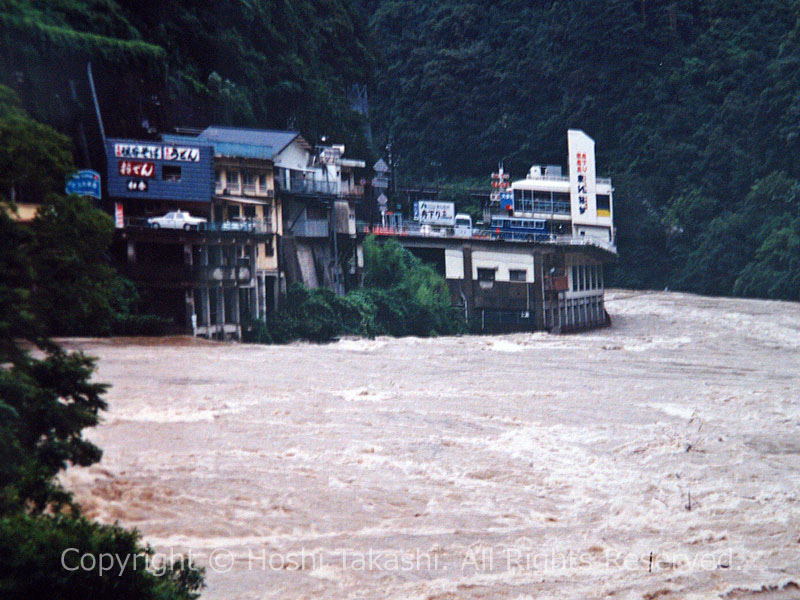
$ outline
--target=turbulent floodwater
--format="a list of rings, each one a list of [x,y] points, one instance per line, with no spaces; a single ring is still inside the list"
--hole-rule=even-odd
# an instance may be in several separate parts
[[[575,598],[697,599],[750,597],[750,591],[778,589],[756,597],[796,597],[792,581],[800,582],[800,304],[707,298],[671,293],[614,292],[607,295],[613,328],[579,335],[523,334],[432,339],[345,340],[329,345],[253,346],[174,339],[149,341],[105,340],[67,343],[100,358],[98,380],[112,383],[104,424],[89,434],[106,452],[99,466],[70,470],[64,478],[91,517],[138,528],[157,550],[190,553],[209,568],[204,599],[310,598],[370,599]]]

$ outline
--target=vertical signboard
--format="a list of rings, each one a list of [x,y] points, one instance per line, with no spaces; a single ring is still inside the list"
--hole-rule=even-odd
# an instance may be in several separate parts
[[[572,219],[574,224],[592,225],[597,223],[595,145],[594,140],[580,130],[569,130],[568,134],[571,210]]]
[[[124,228],[124,218],[123,205],[119,202],[115,202],[115,227],[119,229]]]

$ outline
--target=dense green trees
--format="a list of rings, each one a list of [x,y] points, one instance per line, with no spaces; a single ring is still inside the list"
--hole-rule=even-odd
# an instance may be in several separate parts
[[[79,137],[76,121],[83,123],[92,143],[97,140],[86,77],[86,62],[92,61],[108,135],[143,137],[178,126],[204,127],[211,123],[281,128],[296,127],[314,141],[324,134],[366,152],[365,118],[351,110],[349,97],[353,84],[370,84],[374,63],[365,21],[347,0],[284,0],[268,1],[222,0],[217,2],[132,0],[0,0],[0,82],[16,88],[34,117]]]
[[[565,131],[571,126],[584,129],[597,140],[599,172],[614,177],[620,263],[613,282],[622,286],[674,287],[711,294],[740,294],[800,299],[794,267],[800,260],[793,245],[792,223],[798,209],[796,181],[800,176],[797,160],[800,75],[799,5],[789,0],[759,0],[752,2],[679,0],[667,3],[577,0],[568,2],[363,0],[372,14],[371,27],[381,39],[374,124],[378,134],[393,139],[407,176],[433,178],[432,160],[440,163],[449,177],[487,175],[501,157],[514,175],[521,178],[532,162],[563,164],[566,153]],[[755,208],[753,201],[764,181],[776,190]]]
[[[790,284],[760,285],[772,272],[784,282],[794,278],[783,270],[797,263],[791,233],[797,198],[751,210],[747,198],[760,182],[784,174],[789,193],[800,178],[798,120],[800,113],[800,8],[794,0],[632,2],[628,0],[554,2],[550,0],[376,0],[169,2],[114,0],[0,0],[0,82],[15,87],[34,116],[81,140],[80,123],[91,140],[93,117],[85,84],[85,61],[94,61],[108,131],[115,134],[144,136],[180,125],[206,126],[209,122],[276,127],[297,126],[313,140],[324,133],[349,144],[353,152],[369,156],[362,118],[351,110],[347,95],[354,83],[369,84],[376,155],[391,138],[402,182],[443,178],[460,207],[479,214],[463,188],[485,178],[501,158],[513,175],[522,177],[532,162],[563,164],[568,127],[582,128],[597,140],[599,172],[614,177],[620,263],[611,277],[616,285],[679,288],[707,293],[800,297]],[[787,256],[775,256],[774,246],[785,243]]]
[[[62,551],[75,547],[79,553],[147,554],[136,533],[82,519],[68,492],[57,482],[56,475],[69,465],[89,466],[100,460],[101,450],[84,436],[84,430],[97,424],[105,403],[102,396],[107,386],[91,381],[95,362],[84,354],[66,352],[47,337],[50,332],[95,331],[94,327],[109,328],[115,317],[114,288],[124,285],[103,260],[111,235],[110,219],[85,200],[58,195],[71,164],[68,139],[27,116],[12,92],[0,86],[0,261],[0,479],[0,598],[27,600],[31,598],[92,598],[152,600],[190,600],[202,584],[202,574],[188,564],[168,565],[159,573],[128,569],[121,577],[100,577],[97,572],[64,570],[61,561]],[[39,215],[29,226],[14,219],[15,200],[42,204]]]
[[[343,334],[371,336],[388,334],[398,336],[410,335],[423,336],[460,333],[466,329],[462,314],[451,306],[450,296],[444,279],[432,268],[422,262],[392,239],[382,243],[370,236],[364,242],[364,286],[341,297],[326,289],[310,290],[297,284],[290,286],[282,310],[269,316],[266,322],[257,322],[247,337],[248,341],[263,343],[282,343],[297,339],[326,341]]]

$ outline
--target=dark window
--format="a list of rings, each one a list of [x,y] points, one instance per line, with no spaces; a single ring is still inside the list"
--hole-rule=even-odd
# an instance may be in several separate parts
[[[241,213],[240,210],[240,205],[230,204],[228,206],[228,215],[229,219],[239,218]]]
[[[510,281],[522,282],[526,281],[526,276],[527,272],[523,269],[511,269],[509,272]]]
[[[477,268],[478,281],[495,281],[495,269],[481,268]]]
[[[168,166],[166,165],[162,167],[162,178],[164,181],[177,182],[181,181],[181,167],[173,166]]]
[[[600,211],[610,211],[610,195],[603,195],[599,194],[596,196],[597,210]]]
[[[223,206],[221,205],[215,205],[214,208],[214,221],[217,222],[221,222],[224,220],[223,217]]]
[[[248,205],[244,206],[244,216],[250,218],[255,218],[256,214],[256,209],[254,205]]]

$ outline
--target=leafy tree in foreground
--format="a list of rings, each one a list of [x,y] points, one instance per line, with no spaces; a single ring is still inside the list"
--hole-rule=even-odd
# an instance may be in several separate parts
[[[158,572],[130,569],[117,576],[90,571],[66,569],[62,563],[64,551],[74,547],[78,553],[131,555],[148,553],[136,534],[116,527],[86,521],[56,477],[67,466],[90,466],[101,459],[101,450],[83,436],[86,428],[96,425],[106,405],[102,397],[107,386],[92,381],[95,361],[79,352],[66,352],[48,338],[49,328],[79,325],[83,319],[107,323],[114,317],[106,288],[117,280],[102,260],[110,235],[108,219],[84,200],[57,196],[53,193],[64,179],[42,173],[70,167],[63,137],[23,115],[6,89],[0,88],[0,239],[0,386],[0,598],[12,600],[39,598],[87,599],[186,600],[196,597],[202,583],[202,573],[186,565],[168,565]],[[41,212],[30,227],[14,220],[14,197],[31,202],[41,203]],[[57,158],[36,154],[51,151]]]

